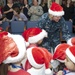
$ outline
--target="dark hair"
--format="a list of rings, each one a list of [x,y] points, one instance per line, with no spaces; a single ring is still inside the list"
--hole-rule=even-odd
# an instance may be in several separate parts
[[[21,10],[20,8],[16,7],[14,10],[19,14],[20,14]]]
[[[65,64],[60,62],[60,65],[58,66],[58,70],[62,70],[66,67]]]
[[[4,63],[0,64],[0,75],[7,75],[8,73],[8,64],[2,64]]]
[[[72,0],[71,0],[70,5],[71,7],[73,4]],[[65,4],[67,7],[67,1],[69,0],[65,0]]]
[[[18,4],[14,4],[12,8],[13,8],[13,10],[17,12],[19,15],[21,11],[19,4],[18,6]]]

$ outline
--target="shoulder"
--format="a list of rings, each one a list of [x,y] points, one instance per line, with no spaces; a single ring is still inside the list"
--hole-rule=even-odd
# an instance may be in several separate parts
[[[29,7],[32,8],[34,8],[34,6]]]
[[[43,7],[39,6],[37,7],[41,8]]]
[[[60,22],[65,22],[65,19],[62,17],[61,16]]]
[[[39,20],[44,19],[46,19],[48,17],[48,13],[44,13]]]
[[[5,5],[4,8],[9,8],[9,6],[7,5]]]

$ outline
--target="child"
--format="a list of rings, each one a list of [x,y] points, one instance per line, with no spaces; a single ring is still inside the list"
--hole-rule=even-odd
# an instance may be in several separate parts
[[[32,48],[28,48],[27,51],[27,56],[28,60],[32,67],[26,71],[28,72],[32,75],[52,75],[52,73],[49,67],[50,66],[50,62],[52,58],[52,54],[50,52],[49,53],[47,49],[40,47],[30,47]]]
[[[27,48],[34,47],[36,47],[41,44],[44,38],[47,37],[47,32],[45,30],[38,28],[30,28],[28,29],[23,32],[23,36],[26,42]],[[24,60],[22,63],[23,63],[25,70],[27,70],[30,66],[28,65],[31,65],[27,63],[29,63],[28,60]],[[26,61],[26,63],[24,62]]]
[[[0,67],[1,71],[0,69],[0,75],[30,75],[28,72],[24,71],[24,70],[21,65],[21,61],[25,58],[26,54],[26,50],[25,41],[21,35],[14,35],[6,32],[2,32],[2,34],[0,31]]]
[[[68,47],[65,52],[66,54],[65,66],[66,66],[68,70],[64,71],[66,72],[62,71],[60,71],[56,74],[59,75],[75,75],[75,46],[70,46],[72,47]]]
[[[53,55],[53,60],[51,60],[51,64],[53,69],[54,74],[56,74],[59,70],[63,70],[65,66],[64,64],[66,56],[65,54],[65,50],[71,45],[69,45],[65,43],[61,44],[58,44],[55,49],[54,51],[55,51]]]
[[[23,36],[25,40],[28,47],[27,48],[34,46],[36,46],[40,45],[45,37],[47,37],[47,32],[44,30],[36,27],[34,28],[30,28],[23,32]]]

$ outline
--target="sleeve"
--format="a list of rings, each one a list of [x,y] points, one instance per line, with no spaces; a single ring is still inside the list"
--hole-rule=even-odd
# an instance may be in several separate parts
[[[36,12],[36,16],[37,15],[39,16],[43,14],[43,10],[41,6],[39,6]]]
[[[21,17],[23,21],[27,21],[28,20],[26,16],[22,13],[20,15],[20,19]]]
[[[40,18],[38,21],[37,26],[38,27],[42,29],[44,29],[44,26],[46,22],[46,19],[48,15],[48,13],[44,13]]]
[[[29,8],[31,9],[28,9],[28,15],[31,16],[33,11],[33,7],[33,6]]]
[[[70,37],[71,39],[71,35],[68,29],[69,29],[67,25],[66,24],[66,20],[65,22],[64,18],[62,18],[62,38],[67,41]]]

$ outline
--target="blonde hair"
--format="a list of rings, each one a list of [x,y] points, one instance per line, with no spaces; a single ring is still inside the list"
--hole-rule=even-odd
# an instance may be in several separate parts
[[[53,16],[54,15],[50,14],[49,15],[50,20],[52,20]]]

